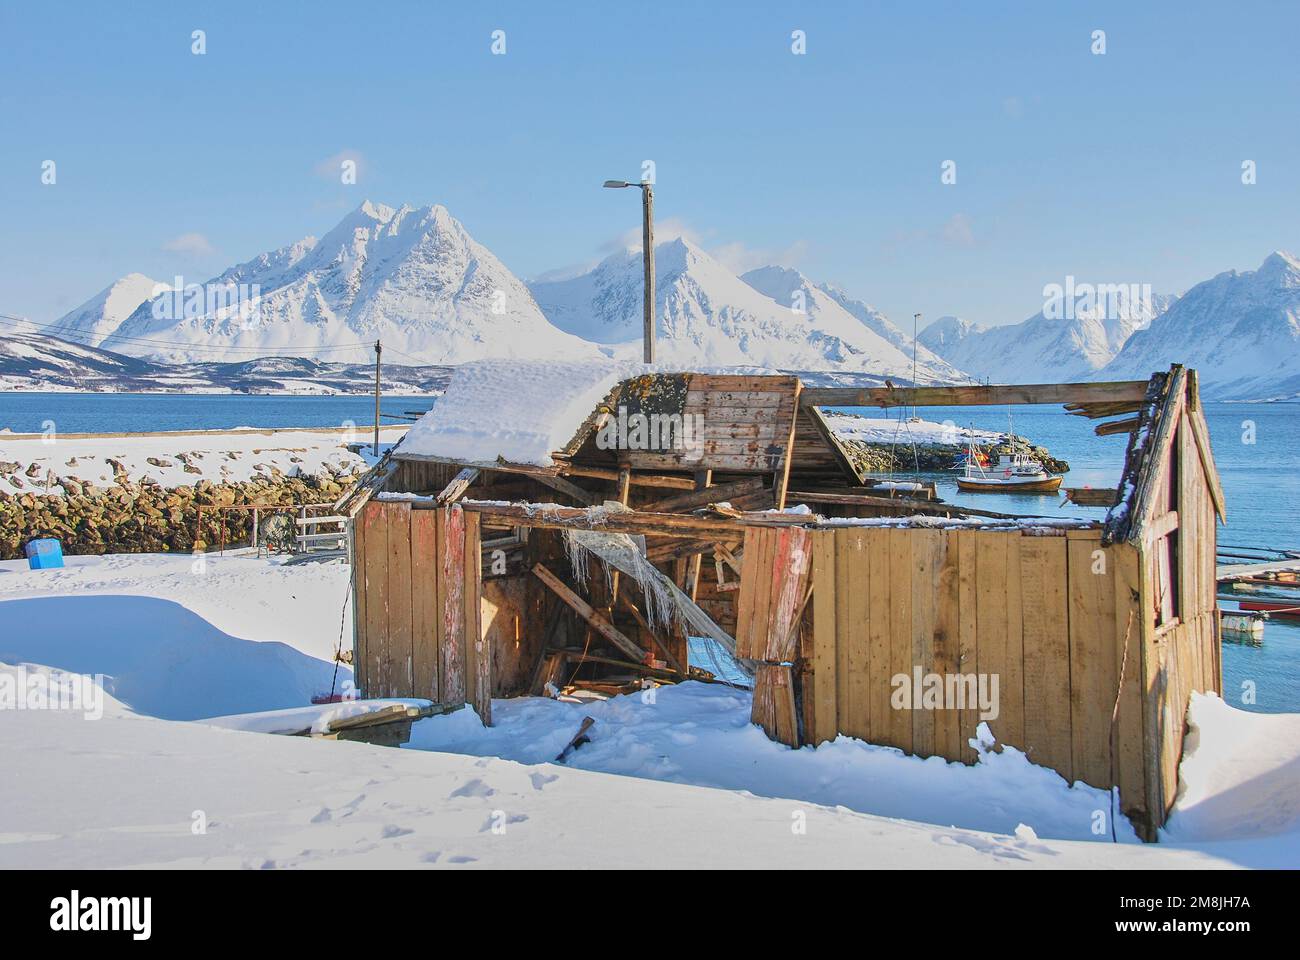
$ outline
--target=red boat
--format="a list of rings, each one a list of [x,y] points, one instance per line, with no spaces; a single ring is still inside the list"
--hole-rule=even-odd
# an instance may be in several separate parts
[[[1300,606],[1294,601],[1281,600],[1241,599],[1236,602],[1242,611],[1261,611],[1266,612],[1273,616],[1291,619],[1300,619]]]

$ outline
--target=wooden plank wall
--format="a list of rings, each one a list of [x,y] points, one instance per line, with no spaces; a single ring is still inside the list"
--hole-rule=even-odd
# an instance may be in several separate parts
[[[812,531],[813,629],[812,657],[804,666],[802,689],[813,701],[810,741],[815,744],[843,733],[919,755],[970,763],[977,755],[969,744],[981,720],[977,699],[944,703],[941,709],[896,709],[894,677],[924,675],[998,677],[997,716],[986,721],[998,742],[1024,751],[1033,762],[1054,768],[1069,781],[1081,780],[1098,787],[1120,785],[1122,809],[1139,820],[1146,816],[1141,614],[1137,594],[1141,579],[1138,550],[1126,543],[1102,548],[1099,530],[1007,531],[867,527]]]
[[[1166,471],[1176,462],[1177,502],[1167,506],[1178,510],[1178,580],[1179,606],[1177,622],[1157,629],[1155,619],[1157,565],[1153,543],[1144,545],[1142,571],[1144,692],[1148,733],[1146,787],[1154,806],[1167,811],[1176,797],[1179,761],[1182,753],[1187,708],[1192,690],[1222,692],[1222,668],[1218,613],[1215,598],[1216,517],[1188,416],[1183,415]],[[1167,475],[1162,471],[1156,482],[1169,487]]]
[[[446,510],[414,510],[409,503],[377,501],[367,504],[353,521],[354,607],[354,665],[359,692],[364,698],[419,697],[450,705],[468,702],[490,724],[492,686],[490,649],[483,640],[479,532],[479,516],[456,507]]]
[[[702,416],[703,436],[702,458],[691,456],[689,451],[657,452],[622,451],[621,456],[634,470],[711,470],[738,473],[771,472],[777,469],[790,439],[797,410],[798,379],[794,377],[715,375],[694,374],[690,377],[683,414],[688,417]]]
[[[804,615],[811,575],[812,531],[802,528],[751,528],[746,530],[737,612],[736,657],[756,662],[752,717],[773,738],[796,747],[807,737],[800,729],[806,725],[800,718],[799,702],[804,700],[793,664],[801,658]]]

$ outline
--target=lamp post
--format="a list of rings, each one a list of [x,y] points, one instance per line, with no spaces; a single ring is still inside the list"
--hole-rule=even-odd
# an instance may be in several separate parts
[[[643,249],[644,271],[643,335],[644,341],[644,362],[651,365],[654,361],[655,335],[655,279],[653,223],[653,184],[644,181],[637,183],[615,180],[604,181],[604,188],[618,189],[636,186],[641,188],[643,197]]]

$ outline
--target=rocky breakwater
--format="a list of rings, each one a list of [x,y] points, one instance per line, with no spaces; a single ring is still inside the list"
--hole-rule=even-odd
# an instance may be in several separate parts
[[[1069,463],[1052,455],[1048,449],[1020,435],[957,428],[953,425],[919,421],[900,421],[868,418],[848,413],[836,413],[830,418],[830,424],[857,467],[869,473],[911,472],[934,473],[948,472],[964,463],[970,441],[992,461],[1014,451],[1031,454],[1050,474],[1063,474],[1069,471]]]
[[[339,498],[366,467],[361,458],[343,456],[312,464],[310,472],[300,471],[290,450],[283,467],[264,462],[251,465],[251,475],[237,479],[226,475],[217,481],[197,475],[193,483],[164,482],[147,474],[135,479],[113,458],[105,458],[113,470],[114,482],[97,484],[73,475],[56,475],[46,463],[26,465],[0,457],[0,559],[22,558],[27,541],[41,537],[58,538],[67,555],[185,551],[214,547],[223,541],[229,546],[250,542],[252,530],[252,510],[219,510],[235,505],[289,505],[331,503]],[[149,458],[159,470],[185,464],[184,476],[202,472],[189,464],[216,457],[230,463],[231,454],[211,451],[200,457]]]

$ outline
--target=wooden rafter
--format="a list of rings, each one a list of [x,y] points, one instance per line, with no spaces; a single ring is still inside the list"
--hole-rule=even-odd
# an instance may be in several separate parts
[[[913,387],[895,387],[891,385],[875,388],[829,387],[805,388],[799,401],[805,406],[959,406],[980,405],[1138,402],[1144,399],[1148,381],[1116,381],[1088,383],[971,386],[961,385]]]

